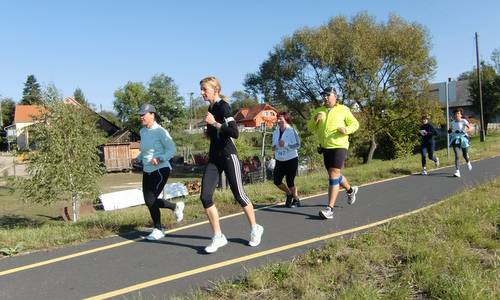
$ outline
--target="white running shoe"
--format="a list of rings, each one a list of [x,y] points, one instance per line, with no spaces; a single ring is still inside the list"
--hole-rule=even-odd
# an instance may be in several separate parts
[[[176,209],[175,207],[174,213],[176,218],[176,222],[181,222],[183,219],[183,211],[185,207],[185,206],[184,202],[177,202],[176,205]]]
[[[460,173],[461,172],[457,169],[453,175],[456,177],[461,177]]]
[[[334,210],[329,207],[325,208],[327,209],[321,210],[320,209],[319,216],[322,217],[324,219],[333,219],[334,212],[332,211]]]
[[[205,248],[205,252],[208,253],[212,253],[216,252],[219,248],[225,246],[228,242],[226,238],[222,233],[220,237],[215,236],[213,237],[211,243],[206,247]]]
[[[472,166],[470,160],[468,163],[467,161],[467,166],[469,171],[473,170],[472,169]]]
[[[436,159],[435,163],[436,167],[439,167],[440,166],[440,162],[439,157],[435,157]]]
[[[147,240],[158,240],[166,236],[163,230],[160,230],[156,228],[147,236],[146,237]]]
[[[358,187],[356,186],[352,186],[353,192],[351,193],[347,193],[348,201],[346,202],[350,205],[354,204],[356,200],[356,195],[358,191]]]
[[[428,174],[426,170],[427,169],[423,169],[421,174],[423,175],[427,175]]]
[[[258,246],[261,242],[261,238],[263,234],[264,230],[263,226],[256,224],[255,229],[254,227],[251,231],[249,245],[253,247]]]

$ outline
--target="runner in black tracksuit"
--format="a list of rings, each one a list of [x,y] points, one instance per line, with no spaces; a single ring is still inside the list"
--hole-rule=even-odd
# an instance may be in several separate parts
[[[228,180],[232,193],[243,209],[252,228],[249,246],[256,246],[260,244],[261,237],[263,233],[263,227],[259,225],[255,222],[255,216],[253,206],[250,200],[244,192],[241,177],[241,169],[235,145],[233,139],[238,138],[239,133],[228,103],[220,98],[224,98],[220,93],[220,82],[214,77],[208,77],[200,81],[201,95],[210,105],[205,120],[207,124],[207,134],[210,139],[209,161],[202,179],[201,200],[208,217],[214,233],[211,244],[204,249],[208,253],[214,253],[218,248],[227,244],[227,240],[221,232],[218,213],[213,201],[213,195],[219,179],[219,175],[224,171]]]
[[[438,168],[440,163],[438,157],[434,156],[435,146],[435,142],[434,137],[438,135],[437,131],[435,129],[429,122],[429,116],[425,114],[422,117],[422,124],[419,129],[418,134],[420,138],[421,142],[421,157],[422,171],[422,175],[427,175],[426,162],[426,154],[428,154],[429,159],[433,161]]]

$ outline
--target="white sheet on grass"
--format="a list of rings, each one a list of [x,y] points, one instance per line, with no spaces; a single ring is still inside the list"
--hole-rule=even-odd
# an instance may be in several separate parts
[[[145,204],[141,187],[132,189],[109,193],[103,194],[98,197],[103,205],[105,211],[114,210],[135,206]],[[181,183],[172,183],[170,184],[166,184],[162,192],[159,197],[165,199],[170,199],[178,197],[187,196],[188,194],[187,188]]]

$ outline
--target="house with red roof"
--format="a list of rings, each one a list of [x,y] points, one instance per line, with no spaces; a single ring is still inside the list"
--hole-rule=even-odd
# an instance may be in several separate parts
[[[7,128],[8,135],[10,139],[16,140],[18,150],[28,150],[30,145],[29,126],[35,123],[36,118],[41,116],[46,110],[41,106],[35,105],[16,105],[15,109],[14,118],[13,124]]]
[[[268,104],[264,103],[247,108],[242,108],[233,116],[238,126],[246,128],[257,128],[263,126],[263,124],[268,128],[272,128],[274,124],[277,120],[277,116],[278,110],[272,106]]]

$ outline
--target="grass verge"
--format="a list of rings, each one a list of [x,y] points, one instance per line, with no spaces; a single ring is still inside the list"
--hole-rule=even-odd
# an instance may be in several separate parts
[[[85,217],[75,224],[69,224],[57,219],[50,219],[42,223],[27,216],[18,210],[11,214],[0,215],[0,255],[9,256],[29,251],[63,246],[81,243],[89,240],[102,238],[114,234],[119,234],[135,230],[140,230],[150,226],[151,222],[149,213],[145,206],[141,206],[122,210],[107,212],[101,211],[93,215]],[[388,161],[374,161],[370,164],[347,168],[342,172],[352,184],[362,184],[403,175],[407,175],[420,170],[420,155],[415,155],[408,158]],[[283,202],[283,194],[270,182],[245,186],[245,190],[256,207],[266,205]],[[162,218],[163,224],[168,228],[180,226],[206,219],[205,214],[197,195],[186,198],[185,220],[181,223],[175,223],[172,213],[168,211],[163,211]],[[297,177],[296,184],[302,196],[316,194],[325,191],[326,175],[324,169],[304,176]],[[500,154],[500,134],[488,136],[487,142],[481,143],[474,138],[470,154],[472,159],[480,159],[494,156]],[[236,204],[230,190],[215,193],[215,201],[221,216],[241,211],[240,205]],[[448,160],[446,156],[446,149],[437,152],[443,166],[453,164],[453,152]],[[0,190],[0,194],[6,191]]]

